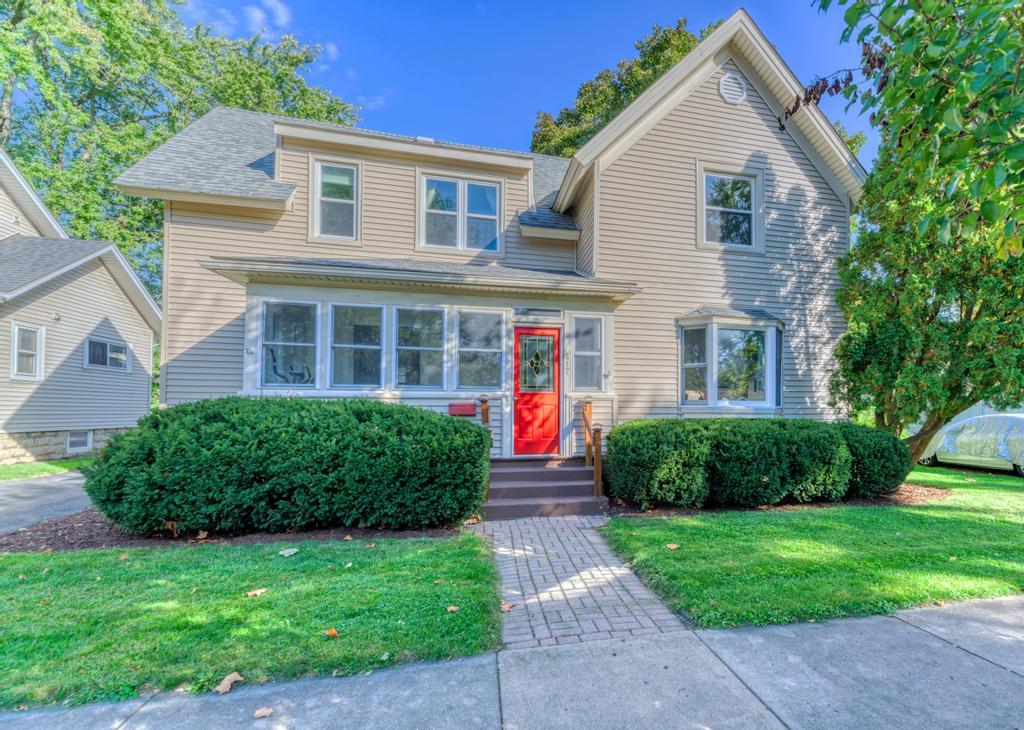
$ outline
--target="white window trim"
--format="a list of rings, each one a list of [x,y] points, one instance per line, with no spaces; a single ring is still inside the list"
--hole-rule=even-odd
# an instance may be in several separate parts
[[[101,337],[87,336],[83,348],[83,368],[87,369],[98,370],[121,373],[130,373],[132,369],[133,351],[130,345],[122,341]],[[100,365],[89,363],[89,342],[97,342],[105,344],[108,348],[107,357],[107,362],[110,362],[109,349],[110,345],[124,347],[126,355],[126,367],[122,369],[108,365]]]
[[[325,303],[329,310],[327,339],[328,345],[327,351],[328,357],[326,366],[327,374],[327,386],[333,390],[356,390],[379,389],[384,388],[387,342],[388,338],[386,312],[385,305],[374,304],[330,301]],[[378,309],[380,318],[381,331],[379,347],[360,345],[339,345],[334,342],[334,331],[335,311],[336,307],[344,307],[368,309]],[[364,384],[334,384],[334,350],[339,348],[356,349],[380,349],[380,379],[376,386]]]
[[[415,391],[437,390],[448,391],[448,371],[451,354],[449,340],[448,309],[444,307],[432,306],[416,306],[394,305],[393,310],[393,321],[391,345],[391,360],[392,364],[391,383],[396,389]],[[398,343],[398,333],[399,329],[398,316],[401,311],[433,311],[442,313],[442,324],[441,343],[440,347],[406,346],[399,348]],[[442,376],[441,386],[399,384],[397,380],[398,372],[398,357],[399,349],[406,350],[433,351],[440,351],[442,356],[441,368]]]
[[[698,160],[697,165],[697,239],[696,244],[698,248],[741,253],[765,254],[765,241],[764,174],[761,168],[750,166],[737,166]],[[752,217],[751,226],[752,245],[732,244],[706,240],[706,175],[749,179],[752,185],[751,211],[734,211],[742,213],[750,213]],[[728,211],[732,209],[713,207],[716,209]]]
[[[267,297],[261,300],[259,310],[259,328],[256,354],[258,365],[258,387],[263,390],[269,389],[280,390],[321,390],[323,368],[320,361],[323,350],[321,328],[322,318],[321,313],[322,309],[321,302],[317,301]],[[314,348],[314,384],[264,383],[264,332],[265,312],[266,304],[289,304],[312,305],[315,311]],[[298,343],[269,343],[272,344],[293,345]]]
[[[45,327],[38,325],[33,325],[17,321],[12,321],[11,326],[10,380],[41,381],[45,370]],[[35,373],[30,375],[17,373],[17,349],[18,332],[23,329],[36,332],[37,338],[36,361]]]
[[[309,174],[310,185],[308,193],[309,221],[308,242],[342,242],[348,244],[360,244],[361,240],[363,167],[362,160],[322,155],[310,155]],[[352,168],[355,172],[354,201],[354,216],[353,237],[320,233],[321,169],[323,165]]]
[[[730,412],[762,412],[777,411],[776,374],[776,350],[779,346],[781,328],[777,322],[757,320],[719,319],[715,318],[689,321],[678,320],[678,399],[681,412],[697,412],[715,409]],[[733,400],[718,400],[718,333],[720,328],[765,331],[765,399],[761,401]],[[706,328],[707,334],[706,346],[708,399],[704,401],[685,401],[683,386],[683,329]]]
[[[92,430],[76,430],[74,431],[68,431],[66,441],[66,452],[70,454],[87,453],[93,450],[93,434]],[[72,433],[86,433],[86,445],[83,447],[79,447],[73,448],[71,445],[71,437]]]
[[[455,321],[453,351],[455,387],[457,391],[469,391],[485,389],[492,391],[502,389],[502,383],[505,379],[506,349],[505,345],[506,335],[506,313],[502,310],[494,310],[475,308],[466,308],[456,307],[455,312],[456,316]],[[460,361],[460,353],[464,349],[468,352],[498,352],[500,356],[500,364],[499,368],[500,380],[497,386],[461,386],[459,369]],[[461,317],[463,313],[470,314],[498,314],[500,319],[499,328],[499,348],[461,348],[459,342],[461,323]]]
[[[504,191],[504,179],[479,175],[466,176],[446,171],[427,169],[419,169],[417,191],[417,248],[437,252],[458,253],[473,256],[498,257],[504,256],[505,247],[504,222],[505,218],[504,211],[505,198]],[[447,246],[425,243],[427,209],[426,205],[427,179],[453,182],[457,183],[457,227],[456,246]],[[492,220],[490,216],[468,213],[468,184],[496,186],[498,198],[496,208],[497,250],[468,248],[467,243],[468,220],[472,218]]]
[[[606,352],[605,317],[600,315],[580,314],[572,314],[570,318],[570,327],[572,335],[570,345],[571,350],[570,359],[572,372],[571,393],[603,393],[606,388]],[[587,355],[599,355],[600,359],[599,372],[600,385],[596,388],[578,386],[576,379],[576,353]],[[586,319],[597,320],[599,324],[599,340],[600,350],[596,352],[584,350],[578,350],[576,344],[576,319]]]

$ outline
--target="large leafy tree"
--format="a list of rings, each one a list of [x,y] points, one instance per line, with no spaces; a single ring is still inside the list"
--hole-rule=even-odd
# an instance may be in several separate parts
[[[918,224],[933,231],[940,242],[952,246],[957,238],[973,240],[980,229],[990,236],[1001,256],[1021,254],[1024,231],[1024,6],[1017,0],[820,0],[818,6],[827,11],[834,3],[845,7],[843,41],[854,39],[862,45],[862,68],[839,71],[812,84],[787,113],[794,113],[804,103],[816,103],[823,94],[843,94],[863,108],[891,140],[895,171],[917,183],[916,192],[930,196],[931,202]],[[900,175],[883,182],[893,187],[900,184]]]
[[[859,206],[863,224],[857,244],[840,265],[841,288],[837,300],[849,319],[849,328],[836,349],[839,366],[832,380],[832,395],[855,411],[868,410],[877,426],[898,435],[918,423],[922,428],[907,440],[916,461],[934,433],[964,409],[983,399],[997,408],[1018,407],[1024,400],[1024,257],[1004,257],[989,224],[941,238],[936,227],[922,228],[920,222],[952,203],[965,211],[978,210],[979,203],[963,189],[949,198],[943,189],[933,188],[921,192],[916,180],[894,167],[903,156],[890,145],[883,145],[876,168],[868,178]]]
[[[714,23],[701,30],[699,37],[688,31],[686,19],[680,19],[674,27],[663,27],[655,24],[649,34],[635,44],[639,56],[620,61],[614,70],[606,69],[580,86],[573,105],[562,109],[556,117],[547,112],[538,112],[530,148],[533,152],[570,157],[651,84],[686,55],[722,21]]]
[[[199,116],[218,104],[347,124],[355,122],[353,107],[325,90],[307,85],[301,71],[318,57],[319,48],[301,45],[291,36],[272,43],[258,37],[239,40],[224,38],[203,25],[185,29],[166,0],[0,0],[0,140],[73,235],[117,241],[154,287],[159,285],[158,257],[162,231],[162,208],[158,202],[124,196],[111,184],[116,175]]]

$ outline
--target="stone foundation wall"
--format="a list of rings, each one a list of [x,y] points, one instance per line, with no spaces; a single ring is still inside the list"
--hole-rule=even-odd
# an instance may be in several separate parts
[[[68,430],[55,431],[7,433],[0,431],[0,465],[24,463],[86,455],[86,452],[67,453]],[[93,451],[104,445],[112,434],[125,429],[92,429],[92,441]]]

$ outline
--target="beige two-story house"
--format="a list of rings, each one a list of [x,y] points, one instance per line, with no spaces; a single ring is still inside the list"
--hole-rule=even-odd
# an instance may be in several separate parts
[[[866,173],[814,105],[786,120],[783,110],[803,87],[745,12],[737,12],[570,159],[413,138],[223,108],[215,109],[125,172],[117,182],[127,193],[166,200],[162,396],[165,404],[230,395],[383,398],[479,417],[487,401],[494,456],[571,455],[582,450],[582,404],[591,402],[595,419],[607,427],[631,418],[727,415],[834,418],[826,398],[834,346],[845,325],[834,299],[837,259],[849,249],[849,211]]]

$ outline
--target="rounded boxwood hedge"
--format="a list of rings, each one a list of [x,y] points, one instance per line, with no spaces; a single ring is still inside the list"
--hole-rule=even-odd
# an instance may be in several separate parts
[[[610,496],[646,508],[656,505],[699,506],[704,502],[724,506],[752,507],[783,502],[837,501],[846,497],[872,497],[896,491],[911,467],[906,447],[897,438],[879,430],[842,423],[833,424],[799,419],[723,419],[697,420],[662,419],[630,422],[613,428],[608,437],[606,476]]]
[[[139,534],[161,533],[172,522],[177,531],[188,534],[202,530],[223,534],[346,526],[410,529],[455,524],[480,510],[487,489],[491,432],[476,424],[419,408],[362,399],[317,400],[305,398],[260,399],[232,397],[177,405],[145,416],[136,428],[114,436],[87,472],[86,491],[103,514],[128,531]]]

